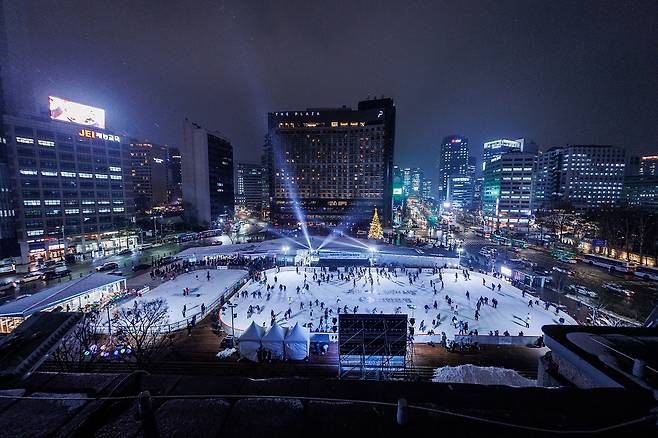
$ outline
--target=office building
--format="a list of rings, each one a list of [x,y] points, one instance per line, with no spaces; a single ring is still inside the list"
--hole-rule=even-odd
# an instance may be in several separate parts
[[[408,196],[411,192],[411,175],[412,169],[410,168],[405,168],[400,172],[402,172],[403,190],[405,196]]]
[[[456,174],[450,176],[448,180],[447,195],[445,203],[454,209],[464,209],[462,210],[470,209],[473,203],[474,185],[474,180],[472,176],[468,174],[460,175]]]
[[[218,223],[228,218],[232,218],[234,209],[234,185],[233,148],[230,142],[218,133],[209,131],[186,119],[184,126],[184,147],[182,154],[183,197],[185,216],[189,222],[206,226]]]
[[[482,208],[486,226],[494,230],[506,228],[511,231],[527,232],[530,225],[533,212],[532,196],[533,190],[533,176],[536,164],[536,155],[519,152],[510,152],[494,158],[487,165],[485,170],[482,191]]]
[[[654,176],[658,175],[658,155],[653,155],[649,156],[644,156],[640,157],[639,168],[639,175],[649,175]]]
[[[242,210],[248,210],[252,212],[260,212],[263,205],[263,181],[265,176],[265,172],[260,164],[237,163],[236,168],[235,201],[236,207]]]
[[[482,177],[478,177],[474,179],[473,194],[473,199],[472,208],[478,210],[482,208],[482,189],[484,178]]]
[[[168,147],[168,180],[167,184],[168,192],[167,196],[168,198],[168,203],[172,205],[178,205],[182,204],[182,179],[181,156],[180,150],[175,147]]]
[[[423,169],[419,168],[414,168],[410,170],[410,176],[409,181],[410,185],[409,190],[409,195],[414,196],[418,198],[422,197],[422,188],[424,180],[424,173]]]
[[[343,229],[360,231],[367,230],[375,209],[379,211],[381,221],[385,227],[391,223],[392,209],[393,158],[395,130],[395,106],[391,98],[360,101],[356,110],[346,107],[331,109],[309,109],[302,111],[272,112],[268,114],[269,135],[271,139],[270,158],[271,167],[269,171],[271,204],[270,209],[271,223],[278,227],[297,228],[300,222],[319,227],[339,227]]]
[[[504,139],[500,139],[484,143],[484,148],[482,168],[484,171],[489,163],[503,154],[511,152],[524,152],[524,139],[512,140]],[[529,153],[537,153],[532,151]]]
[[[422,185],[421,198],[424,200],[429,200],[434,199],[433,193],[432,190],[432,180],[429,178],[424,178]]]
[[[652,175],[640,175],[626,176],[624,180],[624,185],[621,202],[629,206],[658,211],[658,175]]]
[[[136,237],[127,231],[134,222],[135,216],[131,175],[130,144],[127,138],[106,129],[58,121],[54,117],[5,115],[4,120],[9,166],[11,170],[15,210],[2,211],[3,216],[15,215],[17,238],[20,244],[22,262],[44,258],[61,258],[66,251],[80,255],[100,256],[136,245]]]
[[[621,198],[625,173],[626,162],[625,151],[621,148],[605,145],[567,145],[567,146],[551,148],[539,155],[537,169],[534,198],[536,207],[544,209],[549,208],[556,203],[569,202],[578,212],[597,207],[616,204]]]
[[[448,184],[450,176],[455,175],[465,175],[468,171],[468,140],[466,137],[453,135],[444,138],[439,149],[439,155],[437,163],[438,171],[438,177],[436,182],[437,188],[438,201],[442,202],[447,201]]]
[[[131,170],[136,211],[139,213],[145,213],[155,207],[163,206],[169,203],[169,192],[168,187],[169,173],[168,162],[169,152],[168,147],[147,142],[137,142],[133,141],[130,146]]]

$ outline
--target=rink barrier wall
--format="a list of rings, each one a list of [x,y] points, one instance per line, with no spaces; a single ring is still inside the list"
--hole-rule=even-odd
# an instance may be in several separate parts
[[[462,342],[467,343],[472,343],[476,342],[481,345],[514,345],[523,346],[534,345],[537,343],[541,336],[506,336],[472,335],[454,335],[454,341],[458,344]]]

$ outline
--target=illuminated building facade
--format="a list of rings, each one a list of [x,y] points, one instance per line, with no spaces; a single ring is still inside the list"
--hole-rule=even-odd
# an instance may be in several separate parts
[[[253,212],[259,212],[263,205],[263,180],[265,176],[262,165],[258,164],[238,163],[236,167],[235,203],[237,208],[249,210]]]
[[[132,142],[130,146],[131,170],[136,211],[142,213],[156,206],[165,206],[168,202],[168,158],[169,152],[167,146],[164,146],[146,142]]]
[[[512,140],[504,139],[500,139],[484,143],[483,161],[482,166],[483,171],[486,170],[486,166],[495,159],[506,153],[513,152],[524,152],[524,139]]]
[[[268,114],[270,146],[268,150],[270,200],[270,220],[276,226],[295,229],[302,221],[313,227],[340,227],[345,230],[367,230],[376,207],[384,226],[391,224],[392,210],[393,160],[395,128],[395,106],[391,98],[360,101],[356,110],[345,107],[334,109],[309,109],[302,111],[272,112]]]
[[[650,156],[644,156],[640,157],[639,170],[640,175],[645,175],[658,176],[658,155],[654,155]]]
[[[131,175],[130,146],[127,139],[108,130],[90,128],[37,116],[16,116],[4,115],[4,123],[9,165],[11,169],[15,209],[10,214],[15,216],[17,233],[23,262],[40,257],[51,258],[61,257],[65,250],[82,255],[100,256],[134,246],[137,238],[127,235],[120,237],[119,231],[132,227],[135,217]]]
[[[533,205],[532,201],[533,187],[533,179],[536,163],[536,155],[517,152],[510,152],[494,158],[488,163],[484,173],[484,177],[481,195],[482,199],[482,208],[486,226],[495,230],[505,228],[515,231],[527,232],[533,215]]]
[[[437,188],[438,200],[444,202],[448,200],[448,190],[449,178],[453,175],[466,175],[468,172],[468,164],[469,160],[468,149],[468,138],[454,135],[445,137],[441,144],[437,163],[438,171]]]
[[[615,204],[621,199],[623,187],[626,163],[625,151],[617,147],[606,145],[568,145],[561,147],[555,147],[547,150],[539,156],[534,198],[537,208],[549,208],[554,202],[570,202],[577,211],[584,211],[588,209]]]

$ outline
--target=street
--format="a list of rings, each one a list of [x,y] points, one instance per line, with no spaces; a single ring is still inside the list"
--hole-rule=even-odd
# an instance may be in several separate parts
[[[570,276],[565,287],[572,284],[585,286],[598,294],[599,298],[591,300],[591,304],[597,304],[607,310],[638,321],[643,322],[658,302],[658,282],[643,280],[631,274],[610,273],[606,269],[582,263],[572,264],[565,263],[558,260],[545,250],[540,250],[532,248],[522,249],[517,253],[511,252],[504,246],[498,246],[490,241],[475,235],[472,231],[462,234],[465,240],[464,246],[466,257],[474,257],[482,263],[484,259],[478,252],[485,246],[496,247],[499,253],[495,263],[498,269],[510,259],[515,258],[526,259],[537,264],[537,270],[551,271],[554,266],[573,272],[573,276]],[[577,301],[563,295],[559,295],[549,285],[539,292],[545,298],[565,304],[582,322],[587,313]],[[602,286],[607,282],[614,282],[634,292],[633,296],[628,298],[611,292]]]
[[[175,243],[169,243],[139,251],[135,250],[132,254],[120,255],[114,255],[98,259],[75,263],[67,266],[71,272],[70,276],[52,280],[48,282],[38,280],[22,284],[17,283],[17,287],[0,297],[0,305],[26,294],[33,294],[41,290],[56,284],[70,281],[94,272],[96,267],[108,262],[115,262],[119,264],[119,269],[113,272],[119,272],[127,278],[147,272],[147,269],[136,272],[131,271],[133,266],[141,263],[150,265],[153,261],[165,256],[174,255],[186,248],[197,246],[209,245],[212,240],[219,239],[211,237],[202,240],[187,242],[181,244]],[[0,282],[17,281],[25,275],[25,267],[17,267],[18,273],[9,275],[0,276]],[[220,236],[223,244],[227,244],[229,240]]]

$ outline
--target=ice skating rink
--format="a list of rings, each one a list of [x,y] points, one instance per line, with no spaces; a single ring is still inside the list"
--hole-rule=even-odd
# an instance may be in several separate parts
[[[236,304],[235,330],[243,330],[253,322],[270,327],[272,310],[277,322],[284,327],[291,327],[297,322],[304,325],[311,323],[311,330],[331,331],[332,318],[337,316],[338,306],[343,313],[346,305],[349,314],[358,306],[357,313],[402,313],[414,318],[416,334],[425,334],[432,329],[437,335],[443,331],[449,336],[459,333],[460,321],[468,324],[468,332],[477,329],[480,335],[485,335],[492,331],[498,330],[501,336],[506,329],[511,335],[517,335],[522,331],[525,336],[541,335],[541,325],[558,324],[561,317],[566,324],[575,324],[573,318],[561,311],[556,315],[554,306],[546,310],[542,301],[529,307],[528,302],[532,297],[528,295],[522,298],[522,292],[503,280],[475,272],[470,272],[470,279],[466,280],[459,269],[442,269],[444,287],[442,291],[438,273],[421,272],[413,284],[409,283],[408,274],[397,268],[397,277],[390,271],[390,279],[377,274],[377,268],[371,268],[373,282],[371,286],[369,274],[356,276],[356,287],[352,278],[340,281],[340,273],[347,272],[342,268],[325,274],[333,274],[333,278],[320,284],[313,280],[313,272],[320,274],[320,268],[299,268],[299,273],[289,267],[277,273],[275,269],[266,271],[267,282],[250,281],[230,301]],[[474,318],[477,302],[480,296],[489,298],[488,304],[481,303],[478,321]],[[222,320],[230,326],[230,310],[224,310]],[[320,303],[332,310],[326,322]],[[267,300],[267,285],[274,286]],[[498,301],[497,309],[492,306],[492,298]],[[436,282],[436,294],[429,280]],[[407,271],[416,274],[419,269],[411,268]],[[304,289],[305,276],[310,290]],[[286,318],[285,313],[291,309],[291,316]],[[285,285],[287,290],[281,291],[279,285]],[[451,305],[446,301],[446,294],[451,300]],[[529,316],[530,327],[525,327]],[[491,289],[492,281],[496,286],[495,290]],[[185,282],[182,276],[177,281]],[[242,292],[247,292],[248,296],[244,297]],[[453,316],[457,319],[453,325]],[[470,297],[465,296],[468,290]]]

